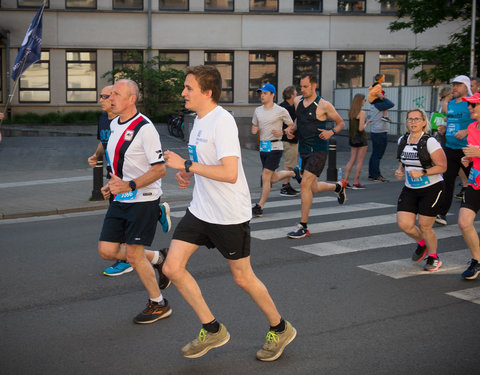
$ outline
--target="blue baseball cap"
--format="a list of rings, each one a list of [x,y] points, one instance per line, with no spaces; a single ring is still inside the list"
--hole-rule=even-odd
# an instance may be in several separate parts
[[[274,86],[271,84],[267,84],[269,83],[265,84],[259,89],[257,89],[257,92],[265,91],[270,92],[274,94],[276,94],[276,90]]]

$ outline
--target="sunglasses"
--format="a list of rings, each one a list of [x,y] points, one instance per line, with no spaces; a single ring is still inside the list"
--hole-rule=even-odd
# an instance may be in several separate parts
[[[100,99],[106,100],[107,99],[112,95],[102,94],[100,96]]]
[[[473,103],[469,102],[468,105],[469,106],[471,106],[472,108],[476,108],[475,107],[477,103]]]

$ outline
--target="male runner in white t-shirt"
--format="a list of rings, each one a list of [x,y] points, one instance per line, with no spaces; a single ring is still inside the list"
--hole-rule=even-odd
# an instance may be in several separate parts
[[[265,345],[257,353],[257,360],[272,361],[280,357],[284,349],[296,336],[296,331],[289,322],[282,319],[264,284],[257,278],[252,269],[250,261],[250,232],[249,221],[251,217],[250,195],[242,164],[238,132],[234,118],[225,110],[217,104],[220,98],[222,82],[220,74],[214,66],[197,66],[188,69],[183,92],[186,108],[196,112],[197,117],[190,135],[189,146],[190,159],[186,160],[173,152],[165,151],[166,166],[178,170],[176,178],[180,188],[186,188],[190,183],[191,176],[195,176],[193,199],[185,215],[176,228],[164,266],[163,271],[194,310],[203,326],[198,337],[182,348],[182,354],[188,358],[196,358],[204,355],[211,349],[221,346],[229,341],[230,335],[224,325],[218,322],[204,300],[198,284],[186,268],[187,262],[200,246],[204,245],[210,248],[216,247],[228,262],[235,282],[247,292],[267,317],[270,327]]]
[[[168,281],[161,272],[162,264],[167,252],[145,250],[145,246],[150,246],[155,234],[158,217],[159,200],[162,193],[160,180],[166,173],[165,162],[158,133],[149,119],[137,111],[136,106],[138,95],[138,85],[130,80],[120,80],[115,83],[110,97],[112,112],[118,116],[110,124],[111,131],[106,150],[106,159],[113,172],[109,181],[101,190],[105,199],[115,196],[106,213],[98,246],[98,250],[101,257],[108,260],[127,260],[137,272],[149,295],[149,300],[145,309],[133,319],[135,323],[144,324],[151,323],[170,316],[172,312],[167,300],[163,299],[160,289],[168,287]],[[160,274],[159,285],[156,280],[154,266]],[[126,248],[120,245],[126,243]]]

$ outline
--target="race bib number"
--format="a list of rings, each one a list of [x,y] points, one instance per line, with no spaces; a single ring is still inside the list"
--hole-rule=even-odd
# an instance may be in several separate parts
[[[468,178],[468,182],[473,185],[477,187],[479,187],[480,185],[480,171],[477,170],[473,168],[471,168],[470,173]]]
[[[430,180],[428,176],[422,176],[418,178],[412,178],[408,173],[406,174],[408,182],[409,183],[411,187],[417,188],[426,186],[430,184]]]
[[[455,122],[449,122],[448,124],[447,122],[446,135],[449,136],[453,136],[458,132],[460,124]]]
[[[198,162],[198,157],[196,147],[196,145],[192,145],[190,144],[188,145],[188,149],[190,160],[192,160],[194,162]]]
[[[114,199],[114,201],[122,201],[131,200],[135,198],[137,194],[137,190],[136,190],[121,194],[117,194]]]
[[[260,141],[260,151],[263,152],[271,152],[271,141]]]

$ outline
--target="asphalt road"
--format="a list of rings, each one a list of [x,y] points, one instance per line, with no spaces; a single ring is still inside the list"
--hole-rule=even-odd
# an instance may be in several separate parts
[[[103,277],[102,270],[110,264],[101,259],[95,251],[104,211],[0,221],[0,237],[3,267],[0,276],[0,374],[6,374],[264,374],[443,374],[478,373],[480,305],[457,297],[468,289],[478,296],[480,281],[462,281],[459,275],[466,268],[469,255],[459,231],[455,226],[458,201],[453,205],[448,228],[440,228],[439,253],[445,264],[442,272],[428,274],[422,270],[423,264],[411,264],[409,258],[416,245],[399,232],[394,221],[396,199],[402,183],[370,184],[365,191],[349,191],[347,205],[339,207],[333,194],[324,194],[314,205],[310,223],[312,237],[301,240],[290,240],[284,237],[285,228],[294,226],[299,216],[299,202],[294,199],[272,196],[262,218],[252,220],[252,263],[259,278],[265,282],[283,316],[296,327],[298,334],[278,361],[263,364],[255,359],[255,353],[263,344],[268,325],[262,314],[246,294],[234,285],[227,264],[215,250],[199,249],[189,265],[216,317],[226,325],[232,337],[229,343],[196,360],[182,358],[180,348],[196,336],[201,326],[173,285],[164,292],[173,309],[173,316],[150,325],[135,325],[131,319],[144,308],[147,296],[135,273],[115,278]],[[167,247],[172,233],[164,235],[159,229],[152,248]],[[185,207],[176,207],[173,211],[175,226]]]

